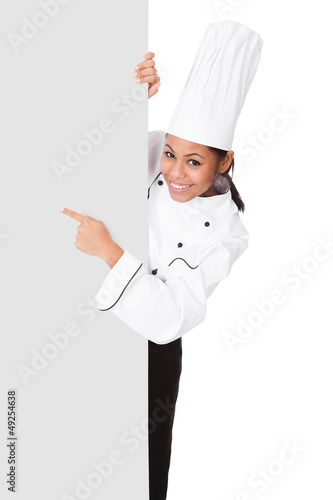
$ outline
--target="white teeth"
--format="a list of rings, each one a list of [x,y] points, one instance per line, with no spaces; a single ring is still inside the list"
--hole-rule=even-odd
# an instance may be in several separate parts
[[[181,186],[176,184],[171,181],[171,185],[177,189],[184,189],[190,187],[190,185]]]

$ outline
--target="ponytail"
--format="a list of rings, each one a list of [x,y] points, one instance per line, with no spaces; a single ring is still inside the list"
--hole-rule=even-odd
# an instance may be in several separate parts
[[[244,212],[245,208],[245,205],[232,179],[233,175],[234,167],[234,158],[233,158],[228,168],[222,175],[226,177],[229,181],[230,183],[230,187],[231,195],[233,200],[237,206],[239,211]],[[217,156],[219,161],[224,159],[227,153],[227,151],[219,149],[214,147],[208,146],[210,150],[212,150]],[[231,169],[231,178],[229,174],[229,173]]]

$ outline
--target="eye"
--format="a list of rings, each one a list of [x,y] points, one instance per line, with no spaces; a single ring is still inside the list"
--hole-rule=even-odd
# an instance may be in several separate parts
[[[163,153],[165,154],[167,158],[175,158],[174,154],[169,151],[167,151]],[[194,166],[198,166],[201,165],[200,162],[197,161],[192,159],[193,160],[189,160],[189,162],[193,162],[195,163],[190,165]],[[172,156],[167,156],[170,155]]]
[[[173,156],[171,157],[174,157],[173,153],[172,153],[168,151],[167,150],[164,154],[169,158],[171,158],[167,155],[169,154]]]

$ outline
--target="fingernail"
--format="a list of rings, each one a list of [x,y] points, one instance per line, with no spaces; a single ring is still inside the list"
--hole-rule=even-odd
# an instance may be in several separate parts
[[[138,79],[134,80],[138,83],[140,83],[140,79]]]
[[[141,62],[146,60],[145,56],[141,61]]]
[[[158,89],[161,85],[161,83],[158,83],[157,86]]]
[[[63,212],[64,210],[64,208],[62,207],[58,207],[59,211]]]
[[[139,69],[139,66],[136,66],[132,69],[136,70]]]
[[[131,74],[131,76],[137,76],[137,72],[135,71],[134,70]]]

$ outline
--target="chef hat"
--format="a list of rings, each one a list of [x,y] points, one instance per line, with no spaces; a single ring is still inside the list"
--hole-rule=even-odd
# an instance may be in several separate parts
[[[259,62],[263,41],[259,34],[242,24],[232,21],[223,21],[214,23],[210,23],[199,46],[188,78],[169,126],[166,132],[189,141],[226,150],[231,150],[235,127],[245,99],[257,69]]]

